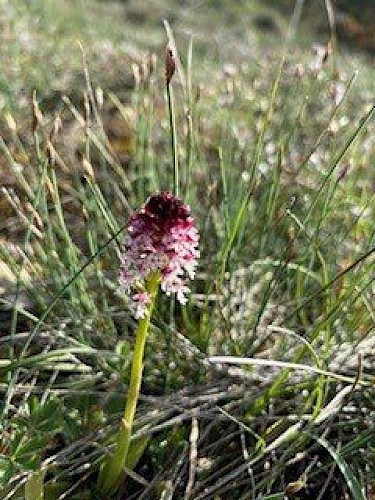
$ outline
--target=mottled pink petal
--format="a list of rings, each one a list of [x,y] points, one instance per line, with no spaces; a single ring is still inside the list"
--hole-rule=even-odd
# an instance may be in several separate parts
[[[141,292],[133,295],[132,298],[133,301],[135,306],[135,311],[134,315],[136,319],[140,319],[145,317],[147,311],[147,307],[150,302],[150,297],[147,292]]]

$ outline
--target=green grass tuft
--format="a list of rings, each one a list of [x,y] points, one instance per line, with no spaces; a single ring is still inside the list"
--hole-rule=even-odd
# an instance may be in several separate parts
[[[180,7],[180,18],[172,18],[174,3],[152,2],[153,11],[135,10],[134,3],[91,2],[88,14],[82,13],[87,2],[32,2],[32,6],[17,1],[7,7],[6,25],[11,42],[1,51],[24,76],[28,92],[6,67],[0,81],[2,109],[0,155],[2,230],[0,253],[0,379],[1,401],[0,484],[2,499],[31,497],[44,489],[44,498],[98,499],[95,487],[100,463],[112,449],[128,386],[135,323],[118,288],[119,257],[127,220],[152,191],[179,189],[199,224],[201,260],[189,303],[184,309],[161,296],[147,344],[141,396],[134,424],[134,441],[120,494],[124,498],[224,499],[267,498],[370,498],[374,482],[374,274],[374,164],[373,70],[360,55],[355,59],[336,51],[323,60],[311,47],[285,38],[288,20],[257,3],[248,8],[241,2]],[[173,79],[173,120],[169,117],[163,65],[165,35],[159,20],[170,19],[182,63]],[[277,28],[268,36],[251,23],[261,15],[272,15]],[[192,26],[193,38],[182,31],[182,26]],[[172,120],[175,135],[172,155],[170,130]],[[32,120],[26,118],[26,106],[32,105]],[[121,45],[128,26],[128,45]],[[236,48],[226,45],[235,36]],[[162,56],[143,51],[146,46]]]

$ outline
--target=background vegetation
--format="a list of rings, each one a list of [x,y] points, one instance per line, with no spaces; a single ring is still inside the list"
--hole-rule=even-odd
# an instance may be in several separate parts
[[[202,256],[190,303],[185,309],[161,296],[150,335],[130,469],[117,498],[204,499],[313,499],[372,498],[374,479],[374,290],[374,78],[369,41],[355,33],[342,40],[339,13],[333,32],[322,1],[319,16],[308,17],[308,5],[298,1],[290,13],[263,2],[146,2],[24,1],[2,2],[2,73],[0,77],[1,136],[0,359],[1,421],[0,478],[3,499],[26,497],[33,483],[43,484],[45,498],[100,499],[95,485],[100,460],[110,452],[126,395],[135,324],[117,284],[123,225],[150,193],[173,188],[173,169],[164,76],[164,48],[168,37],[162,21],[170,20],[181,63],[173,82],[182,192],[199,224]],[[353,9],[347,18],[363,26]]]

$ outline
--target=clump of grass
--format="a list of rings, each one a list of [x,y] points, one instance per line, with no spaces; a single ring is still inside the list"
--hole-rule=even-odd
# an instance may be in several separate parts
[[[0,256],[14,277],[14,293],[2,299],[10,311],[10,322],[0,342],[2,403],[1,484],[4,499],[44,493],[46,498],[97,498],[96,483],[99,466],[111,452],[129,381],[134,324],[126,297],[118,292],[118,267],[124,229],[133,208],[141,205],[146,194],[174,187],[178,157],[178,184],[200,225],[202,259],[190,302],[184,309],[161,298],[152,323],[139,406],[134,424],[133,453],[128,457],[119,494],[127,498],[282,498],[293,493],[301,498],[367,498],[373,483],[374,396],[371,356],[374,350],[374,248],[372,175],[368,167],[374,160],[372,106],[364,90],[331,59],[319,61],[312,55],[299,60],[291,55],[260,61],[257,68],[246,65],[226,67],[195,93],[195,85],[203,80],[194,71],[194,50],[190,44],[186,76],[181,65],[182,85],[175,77],[173,120],[168,119],[165,83],[159,79],[154,58],[147,58],[133,68],[135,85],[127,103],[112,93],[103,95],[94,88],[84,56],[83,107],[63,96],[61,113],[50,120],[34,94],[32,144],[20,137],[16,118],[7,116],[10,138],[0,143],[17,187],[2,190],[19,223],[10,226]],[[108,109],[132,133],[124,158],[120,158],[103,118]],[[68,114],[75,119],[75,137],[81,137],[80,147],[66,147]],[[175,126],[172,158],[169,132]]]

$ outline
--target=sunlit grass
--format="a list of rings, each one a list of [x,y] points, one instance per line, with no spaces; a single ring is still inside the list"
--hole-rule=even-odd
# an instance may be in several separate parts
[[[128,385],[135,327],[126,298],[118,292],[119,255],[129,215],[153,192],[175,189],[177,154],[179,188],[199,225],[201,258],[190,301],[185,309],[161,296],[151,327],[140,399],[134,424],[134,444],[120,494],[127,498],[281,498],[293,492],[303,498],[368,498],[373,480],[374,401],[372,356],[374,351],[374,199],[373,188],[374,134],[372,82],[358,74],[335,52],[324,61],[311,51],[294,53],[293,46],[253,62],[245,60],[210,68],[209,79],[202,69],[202,59],[196,59],[194,41],[179,53],[183,65],[173,79],[173,121],[169,115],[163,63],[148,54],[132,67],[133,88],[126,94],[105,88],[97,74],[91,75],[92,56],[85,46],[74,49],[83,77],[75,92],[83,98],[60,95],[55,116],[36,92],[32,98],[33,120],[26,134],[16,112],[3,116],[4,137],[0,145],[13,184],[3,186],[1,208],[6,213],[0,258],[11,279],[0,301],[7,317],[0,343],[0,387],[2,394],[0,481],[4,498],[20,498],[44,490],[45,498],[99,498],[96,485],[100,463],[111,452]],[[175,135],[171,152],[171,127],[175,122]]]

